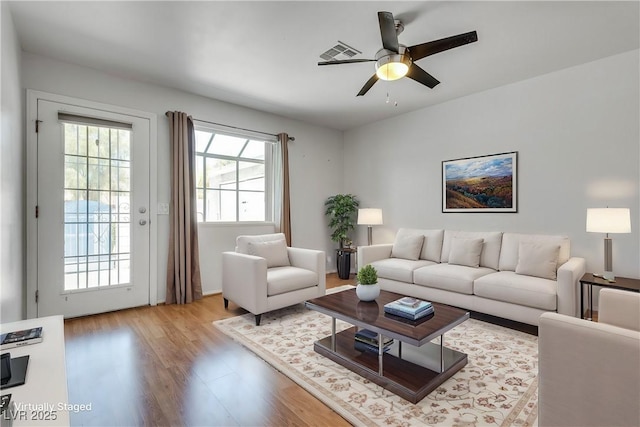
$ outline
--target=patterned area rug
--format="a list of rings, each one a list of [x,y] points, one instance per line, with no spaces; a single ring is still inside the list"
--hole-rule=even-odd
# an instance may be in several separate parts
[[[315,352],[312,343],[331,334],[331,317],[307,309],[300,304],[295,306],[265,314],[259,327],[255,326],[253,314],[213,322],[217,328],[255,353],[285,375],[307,390],[354,425],[379,426],[537,426],[537,337],[473,319],[468,320],[445,334],[446,346],[468,354],[468,364],[420,402],[414,405]],[[352,326],[338,320],[336,328],[340,331]]]

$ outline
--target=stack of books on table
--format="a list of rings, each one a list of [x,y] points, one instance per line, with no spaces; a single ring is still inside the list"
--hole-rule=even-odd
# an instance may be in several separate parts
[[[397,316],[412,320],[417,320],[434,313],[434,309],[431,303],[429,302],[410,297],[404,297],[395,301],[385,304],[384,309],[385,313],[388,313]]]
[[[361,351],[369,351],[377,353],[378,351],[378,334],[370,330],[366,329],[363,329],[355,333],[355,340],[354,345],[356,350]],[[383,351],[386,352],[388,351],[393,343],[393,338],[385,338],[383,346]]]

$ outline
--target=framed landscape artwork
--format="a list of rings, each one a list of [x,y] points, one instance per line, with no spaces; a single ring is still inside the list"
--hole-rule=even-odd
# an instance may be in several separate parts
[[[442,212],[517,212],[517,152],[512,152],[467,158],[442,161]]]

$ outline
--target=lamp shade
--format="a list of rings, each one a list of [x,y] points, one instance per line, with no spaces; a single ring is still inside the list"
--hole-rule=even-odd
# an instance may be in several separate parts
[[[612,233],[631,233],[630,214],[630,210],[627,208],[587,208],[586,228],[586,232]]]
[[[358,216],[357,223],[360,225],[379,225],[383,224],[382,214],[382,210],[377,208],[365,208],[361,209],[358,209]]]

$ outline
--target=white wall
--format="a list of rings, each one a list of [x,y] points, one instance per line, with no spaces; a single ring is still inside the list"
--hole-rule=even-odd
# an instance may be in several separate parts
[[[572,254],[586,258],[588,271],[603,271],[603,235],[585,232],[586,209],[590,207],[627,207],[631,209],[632,233],[612,235],[614,242],[614,270],[619,276],[640,277],[640,216],[639,51],[633,51],[462,98],[345,132],[345,190],[360,196],[362,206],[383,208],[384,226],[374,227],[374,243],[391,242],[398,227],[441,228],[476,230],[496,230],[569,235],[572,242]],[[445,160],[512,151],[518,151],[518,213],[441,213],[441,162]],[[367,243],[365,227],[359,227],[359,244]]]
[[[111,75],[89,68],[74,65],[27,53],[22,53],[23,87],[27,88],[156,113],[158,117],[158,170],[157,183],[159,204],[170,200],[169,131],[165,111],[176,110],[187,112],[195,118],[272,133],[286,132],[297,139],[289,144],[289,152],[291,191],[292,242],[294,246],[322,249],[330,253],[335,247],[330,241],[323,208],[324,201],[328,196],[341,192],[343,183],[343,141],[341,132],[214,100],[196,95]],[[157,264],[159,301],[164,301],[169,224],[167,216],[158,216],[158,257]],[[217,233],[207,229],[201,240],[201,252],[212,259],[221,255],[210,249],[227,247],[227,242],[220,244],[206,239],[217,239]],[[217,279],[203,278],[203,293],[219,292],[221,286]],[[230,230],[223,226],[219,234],[226,235]],[[240,234],[246,229],[240,228],[236,231]],[[206,274],[214,274],[207,269]]]
[[[0,73],[1,87],[0,95],[1,113],[0,174],[0,296],[1,303],[0,318],[2,323],[23,319],[25,312],[24,293],[26,277],[25,270],[25,255],[26,227],[24,219],[25,157],[25,150],[23,140],[23,120],[24,104],[21,87],[21,76],[20,72],[21,50],[7,2],[0,2],[1,28],[1,69]]]

